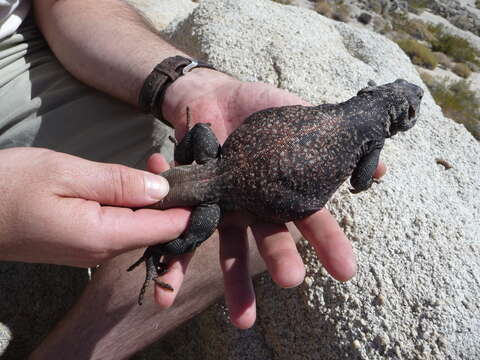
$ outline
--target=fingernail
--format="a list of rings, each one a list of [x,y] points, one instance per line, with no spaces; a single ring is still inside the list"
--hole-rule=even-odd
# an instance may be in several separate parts
[[[169,190],[169,185],[167,180],[163,177],[156,175],[148,173],[145,177],[145,188],[146,194],[154,200],[160,200],[164,198],[167,194]]]

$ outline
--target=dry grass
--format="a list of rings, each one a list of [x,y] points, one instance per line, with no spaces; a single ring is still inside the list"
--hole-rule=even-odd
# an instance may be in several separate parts
[[[316,1],[314,6],[314,10],[324,16],[331,18],[333,13],[333,11],[332,7],[328,1],[324,0],[318,0],[320,1]]]
[[[350,16],[351,10],[349,6],[345,4],[339,4],[334,7],[334,11],[332,17],[335,20],[343,22],[347,22],[350,18]]]
[[[428,4],[428,1],[426,0],[408,0],[408,6],[410,11],[419,15],[420,14],[421,14]]]
[[[400,16],[392,17],[392,22],[393,30],[399,32],[407,34],[416,39],[426,41],[430,43],[436,40],[435,34],[431,30],[429,26],[420,20],[410,20],[407,18]]]
[[[429,48],[415,40],[411,39],[405,39],[397,41],[397,43],[402,49],[410,58],[414,64],[422,66],[430,69],[434,69],[437,66],[438,62],[437,58]]]
[[[326,0],[316,0],[314,6],[314,10],[322,15],[338,21],[347,22],[350,18],[350,14],[351,10],[349,6],[343,3],[343,1],[338,1],[330,2]]]
[[[436,56],[438,63],[445,67],[449,69],[453,67],[453,62],[451,58],[445,54],[441,52],[434,52],[432,53]]]
[[[470,69],[466,64],[462,63],[458,63],[453,66],[452,71],[456,74],[464,78],[468,78],[471,74],[471,70]]]
[[[446,33],[442,33],[436,36],[436,40],[431,42],[433,51],[437,51],[442,52],[451,57],[457,62],[461,62],[463,63],[467,62],[478,63],[478,52],[472,47],[468,41],[460,37]]]

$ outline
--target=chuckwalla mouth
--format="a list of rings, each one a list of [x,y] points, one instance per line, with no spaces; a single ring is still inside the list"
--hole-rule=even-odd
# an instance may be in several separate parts
[[[408,111],[408,118],[411,119],[415,118],[416,114],[416,112],[415,108],[411,105],[410,104]]]

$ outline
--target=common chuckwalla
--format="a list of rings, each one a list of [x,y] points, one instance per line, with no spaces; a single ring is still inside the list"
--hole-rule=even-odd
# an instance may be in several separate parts
[[[410,128],[415,124],[423,95],[421,88],[402,79],[378,87],[372,81],[355,96],[342,103],[308,107],[299,105],[265,109],[251,115],[220,146],[208,123],[198,123],[190,129],[175,149],[174,158],[179,165],[162,173],[170,185],[170,191],[164,199],[150,207],[160,209],[185,206],[193,208],[187,229],[180,237],[170,242],[148,247],[142,257],[130,267],[128,272],[145,261],[147,272],[146,279],[141,289],[138,302],[142,303],[145,290],[150,280],[169,290],[173,290],[170,285],[160,281],[156,278],[167,271],[167,265],[161,261],[164,255],[179,255],[193,250],[210,236],[216,229],[223,214],[232,211],[244,211],[263,221],[283,223],[304,218],[321,209],[344,181],[351,176],[352,193],[368,189],[373,181],[373,177],[385,139]]]

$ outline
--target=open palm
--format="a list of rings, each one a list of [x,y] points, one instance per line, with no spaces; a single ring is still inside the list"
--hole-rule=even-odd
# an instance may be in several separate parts
[[[207,90],[187,92],[176,102],[167,103],[164,113],[167,120],[176,126],[176,138],[181,138],[187,130],[186,123],[186,107],[190,108],[192,115],[192,124],[199,122],[207,122],[212,124],[212,129],[221,143],[251,114],[264,108],[298,104],[309,105],[297,96],[263,83],[248,83],[235,80],[222,74],[211,72]],[[220,262],[224,277],[225,295],[232,323],[241,328],[247,328],[253,325],[256,315],[255,297],[250,275],[248,240],[247,231],[248,221],[238,214],[234,214],[225,218],[219,228],[220,248]],[[291,233],[285,224],[256,223],[250,225],[259,251],[273,280],[281,287],[292,287],[302,283],[305,273],[303,262],[296,248],[294,238],[298,239],[299,235],[294,226],[289,226]],[[346,281],[356,273],[356,264],[351,245],[333,217],[325,208],[316,213],[295,223],[296,227],[314,248],[319,259],[330,274],[339,281]],[[169,273],[163,276],[163,280],[169,282],[178,290],[182,282],[191,254],[186,254],[171,260]],[[170,293],[156,286],[155,293],[156,300],[162,307],[169,307],[173,302],[177,292]],[[160,155],[153,155],[148,164],[150,171],[160,172],[165,170],[169,167]],[[385,171],[384,165],[380,164],[376,172],[376,177],[382,176]]]

